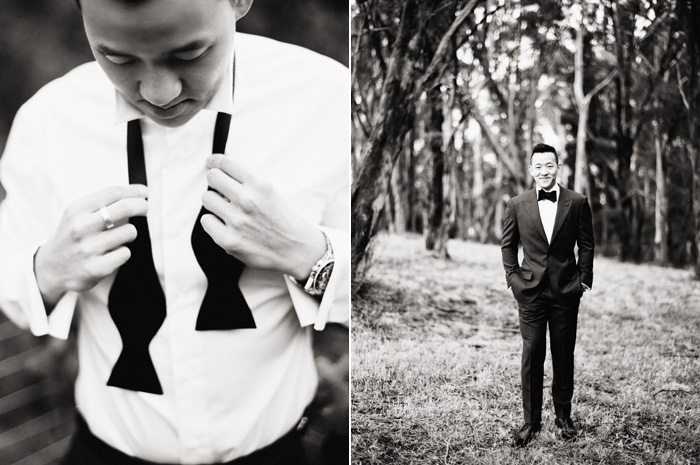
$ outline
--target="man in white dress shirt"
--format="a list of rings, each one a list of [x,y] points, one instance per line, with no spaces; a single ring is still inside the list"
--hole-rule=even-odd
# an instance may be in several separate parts
[[[547,144],[538,144],[533,149],[530,161],[529,171],[537,186],[513,198],[508,205],[503,224],[502,257],[507,283],[518,303],[520,328],[523,341],[521,371],[524,424],[514,436],[515,446],[526,446],[541,428],[544,364],[546,352],[546,330],[549,325],[553,370],[552,394],[556,417],[555,422],[565,440],[573,440],[577,432],[571,418],[571,403],[574,387],[574,354],[579,303],[582,294],[592,286],[594,245],[591,211],[585,196],[557,185],[557,176],[560,165],[556,150]],[[524,258],[521,266],[518,259],[518,244],[522,244]],[[574,254],[578,246],[578,262]]]
[[[85,0],[81,4],[86,33],[96,59],[41,88],[17,113],[0,166],[0,179],[8,194],[0,207],[0,308],[15,322],[37,334],[67,338],[74,314],[79,313],[78,346],[80,368],[75,387],[80,426],[66,464],[223,463],[305,463],[297,427],[316,391],[318,378],[312,346],[312,326],[321,331],[328,322],[347,325],[349,314],[349,95],[347,70],[339,64],[301,48],[235,32],[235,22],[247,13],[253,0]],[[222,256],[239,262],[240,278],[223,279],[225,288],[240,288],[243,311],[248,325],[201,324],[208,289],[222,272],[206,270],[197,249],[206,238]],[[148,323],[156,325],[145,343],[143,366],[135,367],[126,343]],[[160,296],[162,316],[137,303],[145,294]],[[155,291],[140,288],[148,267],[154,270]],[[129,308],[116,311],[111,305],[118,299],[129,301]],[[130,269],[119,288],[120,270]],[[127,311],[128,331],[119,321]]]

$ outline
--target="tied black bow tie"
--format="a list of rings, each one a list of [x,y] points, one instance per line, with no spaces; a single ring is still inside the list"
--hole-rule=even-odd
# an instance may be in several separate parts
[[[145,217],[134,217],[129,220],[137,228],[137,239],[130,244],[131,258],[118,271],[109,295],[108,305],[109,311],[123,342],[123,348],[108,381],[108,385],[131,390],[159,394],[163,391],[148,350],[150,343],[164,322],[166,315],[166,300],[154,265],[147,221]],[[209,211],[202,207],[194,226],[191,239],[194,254],[208,281],[207,290],[199,312],[195,329],[199,331],[256,328],[252,313],[237,284],[245,265],[218,246],[202,228],[200,218]],[[140,120],[128,122],[127,145],[130,183],[147,184]],[[219,113],[216,122],[213,146],[213,153],[224,153],[228,136],[231,115]]]
[[[553,190],[549,192],[543,191],[545,190],[540,189],[538,192],[538,201],[544,200],[548,200],[554,203],[556,203],[557,199],[557,192]]]

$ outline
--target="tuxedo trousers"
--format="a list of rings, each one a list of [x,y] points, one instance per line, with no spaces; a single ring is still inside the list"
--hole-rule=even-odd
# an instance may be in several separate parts
[[[577,321],[580,299],[566,303],[561,303],[554,297],[548,277],[545,274],[538,297],[531,303],[518,303],[519,311],[519,322],[523,343],[521,366],[522,396],[525,423],[534,424],[541,423],[543,391],[544,365],[546,354],[546,333],[549,326],[553,372],[552,394],[556,417],[562,418],[569,417],[571,412],[571,401],[574,389],[574,356],[577,327]]]

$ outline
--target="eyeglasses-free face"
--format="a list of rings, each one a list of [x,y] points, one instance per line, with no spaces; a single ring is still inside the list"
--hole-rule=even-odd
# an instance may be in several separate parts
[[[183,125],[205,106],[216,92],[232,61],[236,19],[244,15],[252,0],[240,0],[236,2],[216,0],[153,0],[138,3],[107,0],[82,1],[82,11],[87,37],[96,59],[119,93],[130,103],[161,126],[176,127]]]
[[[559,167],[554,153],[548,152],[539,152],[532,155],[529,171],[536,183],[541,189],[549,190],[555,185],[557,178]]]

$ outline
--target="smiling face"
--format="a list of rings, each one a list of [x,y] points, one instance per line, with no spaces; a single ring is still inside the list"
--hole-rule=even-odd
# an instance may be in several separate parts
[[[535,181],[538,187],[542,189],[549,190],[555,186],[559,167],[556,155],[552,152],[537,152],[532,155],[529,168],[529,172]]]
[[[129,102],[158,124],[169,127],[177,127],[186,123],[206,105],[216,92],[232,59],[236,20],[244,15],[252,1],[210,0],[147,0],[139,2],[129,2],[117,0],[91,0],[81,2],[85,28],[94,56],[119,93]]]

